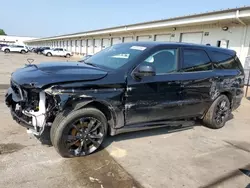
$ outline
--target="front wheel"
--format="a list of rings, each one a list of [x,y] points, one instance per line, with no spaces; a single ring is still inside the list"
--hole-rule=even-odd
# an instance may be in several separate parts
[[[51,56],[53,55],[50,53],[45,54],[50,57]]]
[[[9,49],[5,49],[4,51],[5,53],[9,53],[11,51]]]
[[[59,154],[63,157],[75,157],[88,155],[96,151],[100,147],[104,140],[107,134],[107,120],[105,116],[102,112],[97,109],[93,108],[84,108],[79,110],[70,112],[66,115],[59,114],[52,125],[50,135],[52,143],[55,148]]]
[[[64,57],[69,58],[70,56],[70,54],[66,54],[66,56]]]
[[[228,119],[229,116],[231,111],[230,108],[230,102],[227,96],[223,95],[220,95],[213,103],[207,112],[204,118],[203,117],[203,122],[206,126],[214,129],[218,129],[223,127]]]
[[[25,50],[21,50],[21,54],[25,54],[27,52]]]

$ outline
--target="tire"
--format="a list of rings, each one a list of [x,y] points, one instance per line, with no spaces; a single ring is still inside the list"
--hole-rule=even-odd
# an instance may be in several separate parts
[[[54,121],[51,128],[50,133],[50,138],[53,145],[59,154],[63,157],[76,157],[88,155],[96,151],[102,144],[107,134],[107,120],[105,116],[102,112],[95,108],[85,108],[75,111],[67,110],[59,114]]]
[[[66,54],[65,58],[66,56],[66,58],[70,58],[70,54]]]
[[[21,54],[25,54],[27,52],[25,50],[21,50]]]
[[[51,57],[52,55],[50,52],[45,55]]]
[[[223,95],[220,95],[212,104],[209,109],[205,115],[203,119],[203,124],[208,127],[214,129],[218,129],[223,127],[228,119],[231,112],[230,107],[230,102],[227,96]]]
[[[10,53],[10,50],[9,49],[5,49],[4,52],[6,53]]]
[[[40,55],[42,53],[39,51],[36,53]]]

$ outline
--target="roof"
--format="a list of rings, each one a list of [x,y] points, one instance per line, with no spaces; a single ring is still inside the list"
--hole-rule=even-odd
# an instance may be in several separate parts
[[[115,44],[118,45],[129,45],[139,47],[144,47],[153,48],[159,46],[171,46],[176,48],[183,47],[194,48],[198,48],[206,50],[221,52],[233,55],[235,55],[236,52],[233,50],[225,48],[221,48],[213,46],[211,46],[200,44],[191,43],[175,42],[170,42],[152,41],[137,41],[135,42],[130,42]]]
[[[138,28],[137,26],[141,26],[142,30],[144,28],[151,28],[150,27],[154,28],[164,26],[160,24],[162,23],[171,22],[171,24],[166,24],[164,25],[166,26],[170,26],[177,25],[175,26],[182,25],[183,23],[180,21],[187,18],[189,22],[184,22],[185,25],[185,23],[199,23],[197,22],[202,21],[200,18],[203,17],[213,15],[215,15],[232,12],[235,14],[229,15],[226,14],[221,17],[221,19],[230,19],[235,18],[240,15],[236,15],[236,11],[241,11],[248,10],[249,12],[249,13],[248,13],[242,16],[249,16],[250,18],[250,10],[250,6],[245,6],[243,7],[227,9],[223,9],[218,11],[214,11],[197,14],[187,15],[178,17],[174,17],[166,19],[163,19],[151,21],[132,24],[106,28],[88,31],[62,35],[55,36],[26,41],[27,42],[32,42],[39,41],[43,40],[43,41],[56,39],[71,38],[78,37],[82,37],[90,35],[103,34],[113,33],[121,31],[131,31],[137,27]],[[219,15],[214,18],[209,20],[210,19],[204,19],[204,22],[213,21],[219,20],[220,19]],[[198,20],[192,20],[192,18],[199,18]],[[155,23],[155,26],[151,25]],[[145,25],[149,25],[148,27]]]

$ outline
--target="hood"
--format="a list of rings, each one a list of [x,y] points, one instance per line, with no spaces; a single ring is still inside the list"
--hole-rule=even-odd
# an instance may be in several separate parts
[[[16,83],[25,87],[31,87],[41,88],[47,85],[58,83],[63,83],[75,81],[91,81],[101,79],[107,75],[107,71],[101,69],[93,66],[82,63],[74,62],[52,62],[50,63],[43,63],[36,65],[33,64],[16,70],[12,75],[12,80]]]

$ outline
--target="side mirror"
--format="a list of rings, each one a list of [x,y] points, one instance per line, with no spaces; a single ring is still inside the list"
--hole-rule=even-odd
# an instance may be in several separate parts
[[[147,76],[155,76],[156,72],[154,67],[149,65],[141,65],[135,70],[134,75],[135,77],[139,78]]]

